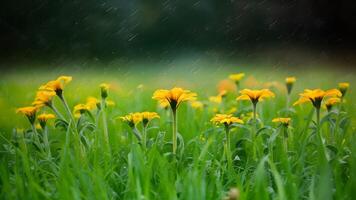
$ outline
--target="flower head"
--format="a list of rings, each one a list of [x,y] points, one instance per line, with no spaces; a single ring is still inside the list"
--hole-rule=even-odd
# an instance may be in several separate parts
[[[296,81],[296,78],[294,77],[287,77],[285,80],[288,94],[290,94],[292,90],[293,86]]]
[[[143,112],[141,113],[143,125],[146,126],[147,126],[147,125],[151,120],[156,118],[160,118],[160,116],[155,112]]]
[[[28,106],[30,107],[22,107],[17,109],[16,112],[16,113],[20,113],[26,116],[29,120],[31,124],[34,124],[36,115],[37,110],[38,112],[38,107],[32,106]]]
[[[341,99],[337,97],[331,97],[333,98],[328,98],[325,103],[325,107],[326,107],[328,111],[331,111],[332,107],[337,104],[341,102]]]
[[[101,92],[101,96],[103,99],[107,98],[108,94],[108,92],[110,85],[105,83],[103,83],[101,84],[100,85]]]
[[[143,120],[142,115],[141,113],[137,112],[135,113],[130,113],[127,115],[120,117],[121,120],[125,122],[131,127],[133,128],[134,127]]]
[[[62,97],[62,93],[65,85],[72,81],[72,77],[70,76],[61,76],[54,80],[50,81],[40,87],[39,90],[46,90],[53,91],[58,95],[56,96]]]
[[[50,106],[52,104],[52,100],[53,98],[56,94],[57,93],[51,90],[41,90],[37,92],[36,95],[34,102],[33,101],[32,105],[37,107]]]
[[[209,99],[210,102],[220,104],[222,101],[222,96],[220,95],[216,95],[218,96],[210,96]]]
[[[174,87],[176,88],[174,88],[170,90],[161,90],[163,89],[157,90],[155,91],[152,98],[157,100],[161,103],[166,102],[168,102],[174,112],[179,107],[180,103],[186,101],[195,100],[197,95],[197,94],[192,92],[188,90],[183,90],[185,89]]]
[[[100,106],[100,102],[97,98],[93,97],[88,97],[86,101],[86,103],[88,110],[92,110],[96,108],[99,108]]]
[[[254,105],[258,103],[258,102],[267,98],[273,97],[276,95],[268,89],[256,90],[244,89],[240,91],[240,95],[241,94],[236,100],[250,100]]]
[[[345,82],[340,83],[338,84],[338,88],[342,94],[343,97],[346,93],[349,87],[349,83]]]
[[[235,74],[231,74],[229,75],[229,79],[233,80],[233,82],[234,80],[236,84],[237,83],[246,75],[243,73],[237,73]]]
[[[190,104],[192,108],[197,109],[201,109],[205,106],[204,105],[202,102],[198,101],[194,100],[196,101],[191,101]]]
[[[297,101],[293,104],[294,106],[297,105],[308,102],[311,102],[315,108],[320,109],[321,105],[321,103],[324,97],[341,97],[342,95],[340,91],[336,89],[327,90],[325,91],[320,89],[316,89],[312,90],[306,89],[302,94],[301,92],[300,97],[298,101]]]
[[[38,116],[37,118],[42,128],[44,128],[46,126],[46,122],[50,119],[54,119],[55,117],[56,116],[52,114],[48,114],[44,113],[39,115]]]
[[[86,104],[78,104],[74,106],[74,110],[73,110],[75,117],[80,117],[80,115],[90,110],[90,107]]]
[[[217,85],[217,89],[219,93],[219,94],[223,92],[235,92],[236,90],[236,84],[229,80],[225,79],[226,80],[221,80]]]
[[[282,125],[288,126],[290,124],[291,118],[274,118],[272,121],[272,122],[277,123],[284,124]]]
[[[230,126],[231,124],[236,123],[243,124],[244,122],[240,119],[236,117],[234,117],[230,114],[216,114],[210,121],[215,124],[217,125],[222,124],[226,126]]]

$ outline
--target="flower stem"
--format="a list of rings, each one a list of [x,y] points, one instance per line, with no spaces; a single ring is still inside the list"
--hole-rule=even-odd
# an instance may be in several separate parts
[[[52,103],[47,106],[52,109],[57,116],[62,120],[66,121],[64,117]]]
[[[43,140],[48,153],[48,156],[51,157],[51,152],[49,143],[48,134],[48,130],[47,126],[44,126],[43,135]]]
[[[76,132],[77,132],[77,129],[76,124],[74,118],[74,116],[72,114],[67,102],[64,97],[64,95],[63,95],[59,96],[59,97],[63,103],[68,115],[73,123],[72,123],[74,127]]]
[[[35,141],[39,147],[42,152],[43,149],[41,147],[41,145],[38,135],[36,128],[33,122],[31,125],[31,126],[34,136],[33,136]]]
[[[102,115],[103,122],[104,136],[105,143],[108,144],[108,139],[109,141],[108,137],[109,133],[108,135],[108,128],[106,114],[106,110],[105,99],[102,99],[101,103]]]
[[[173,155],[176,155],[177,143],[177,114],[176,110],[172,110],[173,116],[173,135],[172,139],[173,145]]]
[[[142,146],[145,151],[147,147],[146,144],[147,146],[147,134],[146,136],[147,132],[147,126],[143,126],[142,141]]]
[[[232,159],[230,143],[230,127],[227,125],[225,125],[225,141],[224,139],[225,144],[224,145],[226,149],[226,157],[228,164],[228,168],[231,169],[232,169]]]

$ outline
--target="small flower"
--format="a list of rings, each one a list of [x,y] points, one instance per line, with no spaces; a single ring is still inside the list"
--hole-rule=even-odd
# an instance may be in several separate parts
[[[141,113],[142,119],[142,121],[145,128],[151,120],[156,118],[160,118],[160,116],[155,112],[143,112]]]
[[[216,95],[218,96],[210,96],[209,99],[210,102],[220,104],[222,101],[222,96],[220,95]]]
[[[236,90],[236,84],[229,80],[221,80],[217,85],[217,89],[219,93],[220,95],[220,93],[225,91],[225,93],[228,92],[235,92]]]
[[[65,85],[72,81],[72,77],[70,76],[61,76],[54,80],[50,81],[44,85],[43,85],[38,89],[41,90],[47,90],[56,92],[57,96],[62,97],[62,93]]]
[[[75,117],[79,117],[86,112],[90,110],[90,107],[86,104],[78,104],[74,106],[74,108],[73,112],[75,116]]]
[[[288,126],[290,124],[291,118],[274,118],[272,121],[272,122],[277,123],[279,123],[283,125]]]
[[[342,97],[345,96],[346,93],[349,87],[349,83],[345,82],[341,82],[343,83],[339,83],[338,86],[339,89],[342,94]]]
[[[107,106],[111,106],[112,107],[116,105],[114,101],[110,100],[107,100],[106,103]]]
[[[86,103],[88,110],[92,110],[96,108],[100,108],[100,102],[97,98],[93,97],[88,97],[86,101]]]
[[[38,107],[30,106],[29,107],[25,107],[19,108],[16,110],[16,113],[20,113],[26,116],[29,120],[31,124],[34,124],[36,115],[37,110],[38,112]]]
[[[213,123],[217,125],[222,124],[226,126],[230,126],[232,124],[236,123],[243,124],[244,122],[240,119],[237,117],[233,117],[232,114],[216,114],[210,121]]]
[[[315,108],[320,109],[321,105],[321,103],[324,97],[341,97],[342,95],[340,91],[336,89],[327,90],[325,91],[320,89],[316,89],[312,90],[306,89],[302,94],[301,92],[300,97],[298,101],[297,101],[293,104],[294,106],[297,105],[308,102],[311,102]]]
[[[244,73],[235,73],[237,74],[233,74],[229,75],[229,79],[233,80],[234,82],[238,84],[239,82],[245,75]]]
[[[325,103],[325,106],[328,112],[330,112],[333,106],[341,102],[341,99],[336,97],[331,97],[333,98],[328,98]]]
[[[260,101],[265,99],[268,98],[273,97],[275,96],[273,92],[272,92],[268,89],[256,90],[244,89],[240,92],[241,95],[235,99],[238,100],[249,100],[255,105]]]
[[[152,98],[157,100],[161,103],[164,102],[168,102],[170,105],[173,111],[175,112],[179,106],[181,102],[193,100],[197,99],[196,98],[197,94],[192,92],[188,90],[183,90],[185,89],[174,87],[176,88],[174,88],[170,90],[161,90],[163,89],[157,90],[155,91]]]
[[[39,115],[38,116],[37,118],[42,128],[44,128],[46,126],[46,122],[50,119],[54,119],[55,117],[56,116],[52,114],[48,114],[44,113]]]
[[[103,83],[101,84],[100,85],[101,92],[101,96],[103,99],[107,98],[108,94],[108,92],[110,85],[105,83]]]
[[[296,78],[294,77],[287,77],[285,80],[288,94],[290,94],[292,90],[293,86],[296,81]]]
[[[198,101],[191,101],[190,104],[192,108],[197,109],[203,109],[204,105],[202,102]]]
[[[139,123],[143,120],[142,114],[138,112],[134,113],[130,113],[127,115],[120,117],[121,120],[125,122],[132,128],[133,128]]]

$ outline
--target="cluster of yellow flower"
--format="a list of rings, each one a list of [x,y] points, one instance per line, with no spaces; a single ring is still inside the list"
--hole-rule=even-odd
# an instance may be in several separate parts
[[[32,125],[34,125],[36,118],[36,114],[41,108],[46,106],[50,108],[60,119],[65,120],[62,114],[57,110],[52,101],[56,95],[63,103],[71,120],[74,120],[72,114],[64,97],[63,92],[64,86],[73,79],[69,76],[61,76],[56,79],[48,82],[40,87],[37,92],[35,99],[31,106],[17,109],[17,112],[26,115]],[[166,108],[170,108],[172,112],[173,124],[173,154],[176,154],[177,144],[177,110],[182,102],[189,101],[191,106],[196,109],[201,109],[206,105],[197,100],[197,94],[193,92],[177,87],[175,87],[169,90],[161,89],[155,91],[152,98],[158,101],[161,107]],[[298,105],[310,101],[317,111],[317,121],[319,124],[320,116],[320,109],[323,104],[329,112],[334,104],[341,103],[349,87],[349,83],[340,83],[338,89],[323,90],[319,89],[312,90],[308,89],[301,93],[299,98],[293,105]],[[74,107],[74,116],[79,117],[86,112],[97,108],[99,112],[104,107],[108,105],[114,105],[114,102],[107,100],[109,87],[108,84],[100,84],[101,96],[101,101],[94,97],[89,97],[85,104],[79,104]],[[155,118],[160,118],[156,112],[135,112],[119,118],[128,124],[134,131],[134,132],[141,142],[141,135],[135,126],[142,121],[144,131],[142,140],[146,146],[145,133],[148,123]],[[275,94],[269,89],[254,90],[250,89],[241,89],[236,99],[238,101],[243,100],[247,100],[251,102],[253,108],[252,117],[256,123],[257,114],[256,109],[258,102],[275,97]],[[232,124],[236,123],[243,124],[243,119],[247,117],[242,114],[240,118],[233,115],[237,108],[231,108],[226,114],[216,113],[211,122],[217,125],[225,125],[227,132]],[[208,99],[214,103],[218,104],[222,103],[225,97],[230,91],[224,89],[224,87],[220,87],[218,96],[212,96]],[[285,85],[287,92],[287,109],[289,105],[289,97],[292,91],[293,86],[296,81],[296,77],[287,77],[285,80]],[[236,88],[240,87],[242,78],[246,75],[243,73],[232,74],[228,77],[235,83]],[[38,121],[40,122],[41,126],[45,126],[47,120],[55,118],[55,115],[43,113],[37,117]],[[279,123],[288,126],[292,119],[288,117],[273,118],[272,122]],[[107,136],[107,126],[105,129]],[[322,104],[323,100],[327,102]],[[103,122],[106,123],[106,117]]]
[[[61,76],[54,80],[50,81],[45,84],[40,86],[36,94],[35,100],[33,101],[32,106],[24,107],[17,109],[17,112],[20,113],[24,114],[29,120],[32,125],[35,123],[36,115],[37,111],[39,111],[42,107],[47,106],[50,108],[60,117],[63,116],[58,114],[58,111],[52,103],[53,97],[57,95],[61,100],[64,100],[63,93],[64,86],[72,80],[72,77],[68,76]],[[55,118],[56,117],[52,114],[47,114],[43,113],[37,117],[41,124],[45,124],[47,120]]]

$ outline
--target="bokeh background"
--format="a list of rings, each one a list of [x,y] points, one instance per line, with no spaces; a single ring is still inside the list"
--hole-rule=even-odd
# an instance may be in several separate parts
[[[0,9],[0,54],[2,67],[18,67],[20,63],[26,66],[30,63],[42,64],[45,66],[77,62],[108,63],[119,60],[124,63],[139,60],[156,62],[169,61],[178,57],[182,59],[209,59],[209,58],[238,61],[244,60],[248,62],[257,59],[265,60],[266,63],[291,65],[295,67],[305,65],[309,62],[336,62],[340,67],[353,68],[354,61],[356,25],[356,2],[351,0],[332,1],[328,0],[161,0],[56,0],[14,0],[2,2]]]

